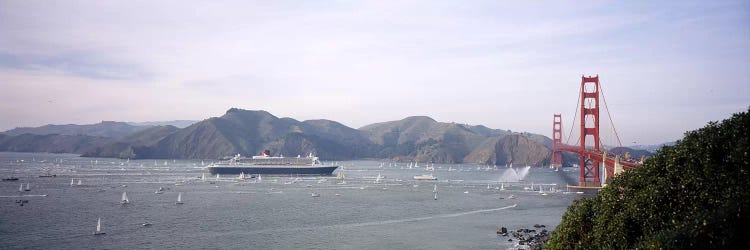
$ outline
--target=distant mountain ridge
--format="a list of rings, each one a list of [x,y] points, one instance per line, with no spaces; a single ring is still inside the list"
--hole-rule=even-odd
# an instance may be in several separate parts
[[[28,133],[15,136],[0,134],[0,151],[27,152],[69,153],[81,154],[102,146],[115,140],[107,137],[101,137],[85,135],[63,135],[57,134],[37,135]]]
[[[51,124],[38,127],[19,127],[1,133],[8,135],[13,136],[24,134],[46,135],[49,134],[72,135],[84,135],[116,138],[123,137],[138,131],[150,127],[148,126],[134,126],[124,122],[104,121],[96,124],[78,125],[73,124],[59,125],[53,125]]]
[[[192,120],[173,120],[171,121],[159,121],[137,122],[126,122],[130,125],[137,126],[173,126],[179,128],[184,128],[200,121]]]
[[[396,160],[441,163],[469,163],[502,165],[511,163],[519,165],[544,166],[549,164],[551,140],[546,136],[528,133],[520,133],[474,125],[439,122],[427,116],[412,116],[400,120],[376,123],[354,129],[337,122],[323,119],[300,121],[290,118],[280,118],[262,110],[245,110],[232,108],[220,117],[212,117],[183,128],[172,126],[134,126],[126,123],[110,122],[88,125],[49,125],[36,128],[19,128],[7,131],[0,138],[0,151],[29,151],[78,153],[92,157],[145,158],[175,158],[214,159],[233,154],[255,155],[262,150],[269,149],[275,155],[295,156],[312,153],[326,160],[345,160],[363,158],[379,158]],[[31,143],[38,140],[67,146],[53,147],[41,143]],[[53,133],[45,135],[17,134],[23,132],[32,133]]]
[[[645,150],[651,153],[655,153],[656,151],[660,149],[664,146],[671,146],[676,144],[676,141],[670,141],[672,142],[667,142],[659,144],[647,145],[636,145],[630,146],[630,148],[635,149],[641,150]]]

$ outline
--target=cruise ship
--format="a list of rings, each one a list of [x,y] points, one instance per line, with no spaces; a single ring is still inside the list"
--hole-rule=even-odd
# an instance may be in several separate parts
[[[265,150],[258,156],[254,156],[250,158],[244,157],[238,154],[226,161],[212,164],[207,167],[211,174],[237,174],[256,175],[260,174],[267,175],[331,175],[338,166],[334,165],[323,165],[318,158],[311,154],[306,157],[297,156],[297,157],[270,156],[270,150]]]

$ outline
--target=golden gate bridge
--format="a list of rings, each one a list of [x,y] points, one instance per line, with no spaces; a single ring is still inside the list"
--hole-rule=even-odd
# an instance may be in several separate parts
[[[570,152],[578,155],[580,159],[580,170],[578,186],[569,186],[581,188],[595,188],[600,187],[605,183],[607,178],[639,166],[643,159],[637,161],[627,156],[615,155],[604,150],[600,135],[600,97],[602,99],[615,135],[620,146],[622,145],[609,112],[599,80],[599,76],[582,76],[581,85],[579,96],[580,101],[577,105],[581,108],[576,107],[576,117],[580,111],[580,137],[576,145],[567,144],[562,142],[562,114],[553,114],[552,153],[551,166],[557,168],[562,167],[562,152]],[[586,145],[587,140],[594,143],[590,146]],[[601,178],[600,167],[605,173]]]

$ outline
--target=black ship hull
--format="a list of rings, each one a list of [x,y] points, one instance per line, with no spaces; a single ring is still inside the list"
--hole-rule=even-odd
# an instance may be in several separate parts
[[[334,170],[339,166],[328,166],[314,167],[306,166],[302,167],[286,166],[211,166],[207,168],[211,174],[240,174],[242,173],[252,175],[252,174],[275,175],[318,175],[323,176],[328,175],[332,175]]]

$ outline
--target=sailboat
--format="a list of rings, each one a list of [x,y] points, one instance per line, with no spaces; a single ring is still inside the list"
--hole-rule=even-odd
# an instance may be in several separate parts
[[[425,168],[426,171],[434,171],[434,163],[431,167],[430,164],[431,163],[427,163],[426,167]]]
[[[185,204],[182,201],[181,197],[182,195],[181,191],[178,195],[177,202],[176,200],[175,204],[180,205]]]
[[[28,184],[27,182],[26,187],[24,190],[25,191],[31,191],[30,186],[29,182]]]
[[[80,179],[78,179],[77,185],[80,186],[82,185],[82,180]]]
[[[18,191],[21,192],[23,192],[24,188],[24,185],[22,184],[21,183]]]
[[[103,235],[107,233],[101,231],[101,218],[98,218],[96,229],[96,231],[92,234],[97,235]]]
[[[201,179],[203,181],[207,180],[206,179],[205,173],[203,173]]]
[[[262,182],[262,178],[260,174],[258,174],[256,182],[259,182],[257,183]]]
[[[434,200],[438,200],[438,194],[436,189],[434,192]]]
[[[241,173],[238,178],[238,179],[242,180],[246,178],[245,177],[244,172],[241,172]]]
[[[501,183],[500,191],[501,190],[505,190],[504,187],[504,183]]]
[[[339,169],[337,173],[337,175],[336,179],[341,181],[337,184],[346,184],[345,178],[345,174],[343,169]]]
[[[124,205],[129,203],[129,200],[127,196],[126,192],[123,192],[121,200],[121,204],[123,204]]]
[[[437,193],[437,186],[438,185],[434,184],[433,193]]]
[[[374,182],[375,183],[380,183],[382,178],[382,175],[379,173]]]
[[[543,187],[542,185],[538,185],[540,186],[539,194],[542,195],[546,195],[548,194],[543,191]]]
[[[74,186],[74,184],[75,178],[72,178],[71,181],[70,186]]]

